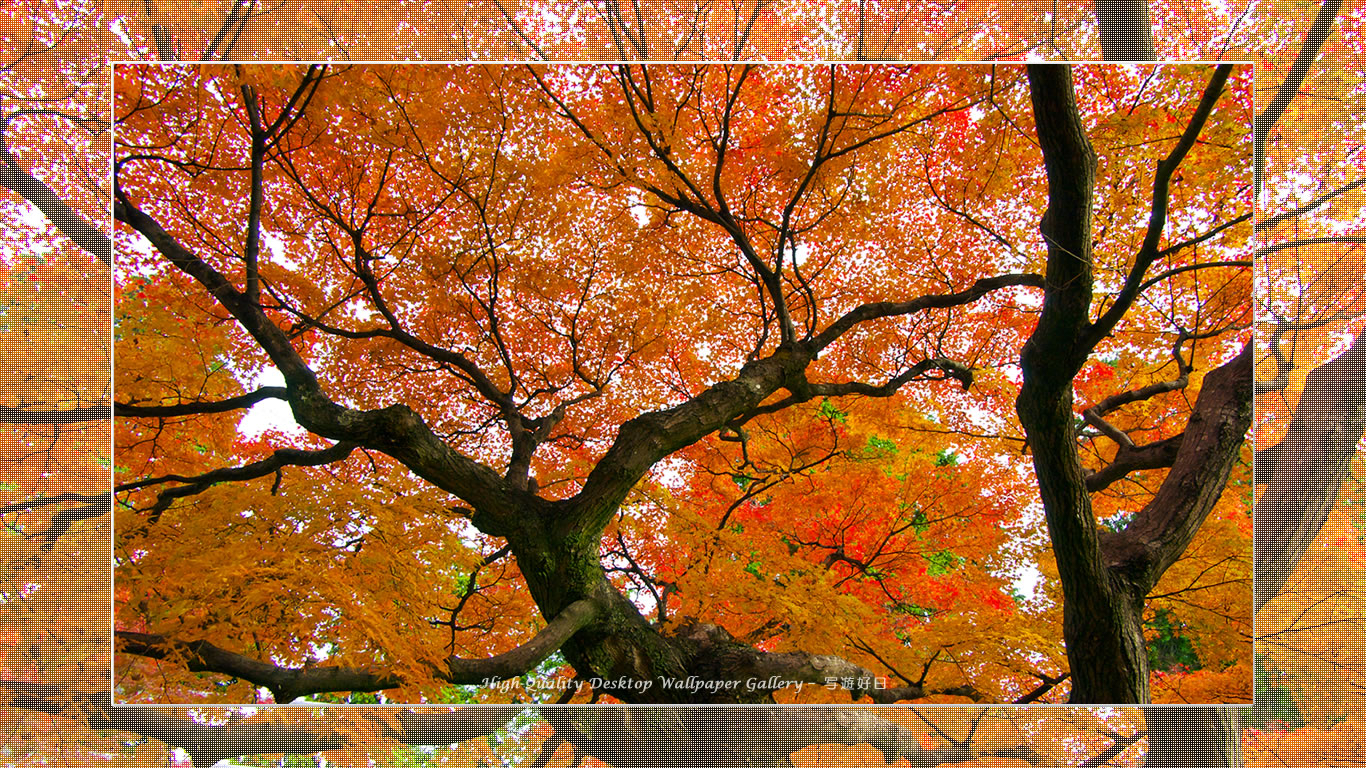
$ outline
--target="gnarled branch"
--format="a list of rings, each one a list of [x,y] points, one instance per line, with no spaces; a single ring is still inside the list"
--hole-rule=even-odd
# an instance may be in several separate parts
[[[376,691],[403,686],[402,675],[378,669],[331,666],[289,668],[263,662],[203,640],[183,641],[157,634],[118,630],[115,634],[117,650],[127,654],[182,663],[188,670],[230,675],[269,689],[277,703],[288,703],[301,696],[334,691]],[[517,676],[532,670],[574,634],[597,616],[600,609],[590,600],[580,600],[570,605],[529,641],[515,649],[486,659],[465,659],[452,657],[445,660],[447,670],[439,672],[441,678],[456,684],[484,684]]]

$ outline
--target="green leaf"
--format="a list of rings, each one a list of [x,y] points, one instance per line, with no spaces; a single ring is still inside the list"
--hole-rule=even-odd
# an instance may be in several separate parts
[[[1254,686],[1254,704],[1252,708],[1243,710],[1242,723],[1244,727],[1264,729],[1271,723],[1283,724],[1285,728],[1293,730],[1304,726],[1305,722],[1301,713],[1295,703],[1292,690],[1280,682],[1283,677],[1281,671],[1267,668],[1267,657],[1259,653],[1255,659]]]
[[[947,550],[941,550],[925,556],[929,562],[927,573],[932,576],[941,576],[950,573],[960,565],[964,559]]]
[[[1111,532],[1117,533],[1125,529],[1132,517],[1131,513],[1121,511],[1110,517],[1098,519],[1098,523]]]
[[[842,424],[847,424],[847,413],[836,407],[827,397],[820,402],[818,409],[818,413],[824,418],[831,421],[836,421]]]
[[[896,455],[898,451],[898,447],[895,442],[889,439],[882,438],[876,435],[869,436],[866,452],[871,455],[889,456]]]
[[[937,467],[946,467],[957,466],[959,463],[959,457],[955,454],[951,448],[945,448],[937,452],[935,463]]]

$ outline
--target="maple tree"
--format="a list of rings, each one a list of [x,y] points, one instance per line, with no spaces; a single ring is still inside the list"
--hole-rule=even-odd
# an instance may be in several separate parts
[[[12,745],[19,751],[6,753],[8,760],[47,760],[62,755],[78,761],[93,753],[102,761],[139,765],[176,758],[157,751],[157,742],[148,743],[145,737],[183,746],[201,762],[210,754],[228,756],[275,747],[301,752],[359,742],[373,744],[373,756],[386,765],[398,758],[376,742],[387,729],[358,725],[370,717],[362,712],[334,713],[321,719],[314,715],[293,717],[282,712],[261,723],[262,713],[244,717],[233,715],[226,721],[187,721],[184,712],[111,710],[94,700],[79,720],[15,714],[24,710],[4,709]],[[1333,64],[1318,66],[1302,89],[1297,83],[1290,93],[1305,93],[1291,104],[1292,119],[1282,121],[1278,131],[1267,131],[1287,157],[1302,160],[1302,176],[1272,174],[1282,186],[1289,179],[1322,177],[1326,186],[1319,190],[1333,205],[1301,206],[1292,201],[1283,204],[1285,209],[1301,208],[1292,218],[1301,233],[1316,229],[1318,236],[1342,236],[1341,224],[1351,221],[1357,195],[1350,176],[1344,180],[1333,175],[1352,169],[1330,145],[1352,129],[1353,99],[1351,92],[1323,93],[1330,98],[1316,100],[1314,93],[1321,82],[1350,83],[1343,76],[1355,77],[1350,42],[1357,19],[1350,12],[1337,21],[1345,26],[1343,39],[1325,48],[1325,59]],[[859,729],[868,721],[845,713],[839,728],[833,727],[829,718],[818,720],[812,713],[789,710],[763,718],[753,709],[743,727],[730,728],[740,722],[739,714],[724,713],[705,723],[697,719],[692,722],[715,737],[716,749],[731,748],[721,755],[736,760],[763,752],[769,754],[803,742],[839,744],[864,739],[864,743],[898,744],[897,730]],[[1351,755],[1352,733],[1350,721],[1330,731],[1325,727],[1295,742],[1279,731],[1249,731],[1249,759],[1268,765],[1300,764]],[[515,737],[515,732],[499,732],[496,725],[467,727],[469,712],[408,721],[413,727],[405,737],[397,731],[387,731],[390,736],[406,738],[409,743],[447,743],[453,737],[501,733]],[[1334,353],[1334,337],[1326,333],[1307,339],[1323,344],[1296,344],[1285,413],[1314,408],[1317,400],[1311,397],[1298,401],[1294,399],[1304,372]],[[1053,727],[1021,726],[1018,738],[1028,739],[1043,752],[1063,742],[1084,740],[1089,725],[1079,720],[1056,717],[1047,721],[1040,716],[1040,721],[1059,724]],[[1089,753],[1049,754],[1048,759],[1060,762],[1096,764],[1112,757],[1114,764],[1131,764],[1141,752],[1141,741],[1134,742],[1136,731],[1121,731],[1108,748]],[[1303,8],[1286,4],[1263,14],[1254,27],[1267,30],[1268,39],[1298,41],[1310,24]],[[1188,765],[1191,751],[1209,736],[1198,723],[1172,724],[1148,723],[1148,740],[1182,746],[1174,764]],[[72,713],[60,704],[70,693],[29,684],[9,704],[32,711]],[[1339,261],[1341,250],[1324,248],[1307,263],[1322,268],[1324,295],[1333,296],[1328,280],[1334,280],[1342,291],[1352,285],[1352,267]],[[593,734],[602,743],[618,744],[620,756],[650,744],[649,734],[620,723],[615,730],[610,724]],[[876,762],[878,753],[842,753],[829,747],[812,747],[798,753],[801,760],[825,760],[847,764],[851,758],[861,762]],[[33,576],[48,589],[62,589],[71,574],[47,560]],[[499,744],[511,744],[516,751],[528,745],[532,752],[514,751],[512,755],[532,755],[544,732],[538,731],[530,741],[499,736]],[[1335,487],[1318,485],[1318,476],[1299,485],[1315,492],[1303,495],[1303,499],[1335,497]],[[122,728],[125,733],[142,734],[144,738],[132,738],[108,732],[72,732],[77,723]],[[1286,55],[1284,63],[1257,51],[1258,60],[1271,62],[1272,73],[1284,70],[1298,50],[1292,48],[1269,53]],[[26,512],[33,525],[25,527],[40,534],[49,529],[43,516],[48,507]],[[967,751],[954,753],[958,757],[976,754],[974,737],[948,729]],[[577,727],[565,732],[579,744],[589,745],[579,755],[591,753],[593,738]],[[1333,123],[1325,124],[1310,118],[1329,104],[1340,110]],[[989,758],[994,761],[1039,758],[1043,755],[1022,750]],[[6,558],[29,558],[29,552],[11,540],[6,543]],[[59,536],[58,546],[85,531],[89,523],[80,523]],[[787,734],[786,738],[760,742],[749,728],[768,733]],[[514,713],[503,711],[488,714],[489,722],[506,722]],[[327,753],[329,758],[364,758],[359,751]],[[11,601],[6,605],[7,617],[26,606],[24,601]],[[1313,684],[1296,693],[1308,701],[1316,698]],[[66,152],[42,156],[41,161],[55,164]],[[33,224],[26,220],[10,232],[33,231]],[[79,193],[63,189],[61,193],[67,200],[79,200]],[[52,637],[25,629],[25,637]],[[1268,78],[1261,80],[1275,89],[1280,80]],[[1098,731],[1099,743],[1108,743],[1110,737]],[[1162,35],[1158,45],[1166,45],[1173,35]],[[564,760],[565,746],[555,757],[556,762]],[[1272,283],[1271,287],[1289,290],[1288,284]],[[925,736],[932,740],[939,735],[929,731]],[[70,350],[72,355],[84,354],[79,348]],[[93,569],[96,573],[101,565],[96,558]],[[1340,536],[1334,528],[1329,541]],[[1270,361],[1264,370],[1277,370]],[[35,544],[45,541],[41,535],[34,538]],[[1162,19],[1162,9],[1157,9],[1155,18]],[[1138,751],[1122,751],[1136,744]],[[79,556],[75,562],[91,562]],[[1187,29],[1172,29],[1184,35]],[[433,727],[423,731],[418,724]],[[62,432],[63,440],[73,433]],[[1328,17],[1331,23],[1336,5]],[[593,758],[582,758],[587,765]]]
[[[565,693],[635,702],[822,701],[835,686],[884,702],[954,694],[976,700],[1033,700],[1066,678],[1072,702],[1148,702],[1145,599],[1219,502],[1250,423],[1249,264],[1239,257],[1250,226],[1246,81],[1223,68],[1090,74],[1077,102],[1068,69],[915,68],[739,68],[131,69],[116,78],[116,216],[158,251],[144,259],[125,241],[116,308],[119,650],[268,688],[277,701],[331,691],[408,688],[402,699],[444,700],[448,686],[520,678],[558,649]],[[1025,525],[1035,476],[1057,565],[1066,657],[1008,597],[1001,525]],[[238,438],[238,409],[268,397],[283,399],[306,430],[336,443]],[[1203,645],[1209,663],[1236,678],[1249,616],[1233,591],[1217,609],[1244,639]],[[1220,559],[1237,562],[1251,513],[1230,493]],[[269,362],[286,386],[252,390],[247,379]],[[145,663],[120,674],[132,692],[151,671]],[[150,685],[196,688],[161,671]],[[1082,425],[1072,418],[1074,387],[1087,405]],[[960,158],[996,156],[978,175]],[[1094,272],[1068,266],[1095,249]],[[954,382],[905,393],[912,381]],[[546,626],[516,619],[536,607]],[[1029,234],[1042,215],[1045,247]]]

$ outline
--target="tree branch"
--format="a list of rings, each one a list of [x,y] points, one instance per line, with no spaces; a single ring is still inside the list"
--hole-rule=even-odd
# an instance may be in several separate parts
[[[1015,700],[1013,704],[1028,704],[1037,701],[1041,698],[1049,691],[1066,680],[1070,677],[1070,672],[1066,672],[1056,677],[1051,677],[1041,673],[1035,673],[1035,676],[1041,681],[1039,685],[1028,693]]]
[[[1225,260],[1221,261],[1187,265],[1167,270],[1145,281],[1139,285],[1138,292],[1141,293],[1150,287],[1170,277],[1187,272],[1209,268],[1228,267],[1234,267],[1250,269],[1254,266],[1254,262],[1250,260]],[[1160,255],[1164,255],[1212,237],[1217,233],[1213,230],[1197,238],[1164,249]],[[1226,224],[1230,225],[1250,217],[1250,213]]]
[[[0,424],[59,425],[86,422],[107,422],[111,416],[108,405],[79,407],[67,409],[33,410],[26,408],[0,406]]]
[[[914,380],[941,380],[953,379],[959,381],[965,391],[969,389],[973,381],[973,372],[967,366],[946,358],[935,358],[921,361],[894,377],[879,385],[853,381],[849,382],[815,383],[806,382],[804,373],[796,384],[791,395],[780,400],[757,407],[739,417],[736,422],[729,425],[733,428],[759,415],[778,412],[798,403],[806,402],[816,397],[836,397],[846,395],[856,395],[879,398],[889,397],[897,393],[903,385]],[[931,371],[939,371],[941,376],[926,375]]]
[[[0,185],[18,194],[38,208],[61,233],[69,238],[79,247],[95,257],[106,266],[112,263],[112,248],[109,236],[90,223],[73,209],[48,185],[21,168],[7,148],[0,146]]]
[[[187,752],[195,766],[210,766],[221,760],[262,753],[279,752],[285,744],[290,754],[307,754],[343,748],[357,743],[356,732],[374,734],[364,738],[392,739],[403,745],[447,745],[487,735],[501,728],[525,707],[490,706],[431,712],[392,711],[398,725],[397,729],[383,719],[373,719],[362,710],[332,708],[325,716],[315,709],[312,718],[295,723],[282,722],[277,718],[256,718],[230,713],[227,722],[199,722],[185,710],[111,705],[107,692],[102,696],[79,697],[74,701],[67,687],[6,680],[0,680],[7,707],[76,718],[96,730],[115,730],[150,738]],[[366,728],[356,731],[357,721],[363,721]]]
[[[115,634],[116,650],[123,653],[182,664],[191,672],[210,672],[235,677],[270,690],[277,703],[289,703],[301,696],[334,691],[375,691],[399,687],[404,681],[396,674],[365,669],[327,666],[297,668],[285,668],[230,651],[204,640],[188,641],[174,640],[163,635],[117,630]]]
[[[1366,244],[1366,234],[1344,234],[1301,238],[1273,243],[1256,248],[1255,255],[1260,257],[1281,251],[1288,250],[1314,245],[1337,244]]]
[[[1158,248],[1167,222],[1171,178],[1196,142],[1223,91],[1226,82],[1233,69],[1232,65],[1219,65],[1211,77],[1193,114],[1176,145],[1158,165],[1153,181],[1149,219],[1144,238],[1124,285],[1106,312],[1088,329],[1084,343],[1088,351],[1111,331],[1128,310],[1142,289],[1144,276],[1154,261],[1163,252]]]
[[[296,419],[305,428],[324,437],[357,444],[387,453],[435,486],[463,498],[476,507],[477,519],[497,527],[497,521],[514,518],[525,510],[504,491],[510,490],[495,471],[451,449],[431,431],[416,412],[403,403],[369,411],[343,407],[328,397],[311,369],[291,344],[287,335],[272,322],[261,307],[250,301],[219,272],[189,250],[150,216],[136,207],[119,188],[115,177],[115,218],[142,234],[169,262],[200,283],[258,343],[285,377],[289,403]]]
[[[1366,176],[1353,181],[1317,196],[1308,202],[1275,215],[1259,219],[1254,226],[1254,231],[1260,233],[1270,231],[1283,222],[1301,216],[1338,197],[1366,185]]]
[[[226,412],[249,407],[263,400],[274,398],[283,400],[287,399],[287,391],[286,387],[269,386],[259,388],[255,391],[220,401],[193,401],[157,406],[114,402],[114,413],[115,417],[144,418],[161,418]]]
[[[1038,274],[1027,273],[1023,274],[1008,274],[978,279],[968,288],[954,293],[929,295],[903,302],[879,302],[862,304],[843,315],[813,339],[817,350],[824,349],[857,324],[871,320],[914,313],[930,309],[955,307],[970,303],[991,292],[1010,286],[1044,287],[1044,278]]]
[[[1297,95],[1322,47],[1332,32],[1332,27],[1342,6],[1342,0],[1324,0],[1300,48],[1299,52],[1276,93],[1263,111],[1254,121],[1254,194],[1260,194],[1263,184],[1266,160],[1266,146],[1271,130]]]
[[[561,647],[570,637],[597,618],[601,611],[592,600],[583,599],[572,603],[563,610],[528,642],[510,651],[485,659],[461,659],[453,657],[447,660],[448,681],[457,684],[486,684],[492,681],[513,678],[530,671]]]
[[[1167,568],[1181,555],[1227,485],[1229,475],[1252,423],[1253,342],[1249,340],[1237,356],[1207,374],[1173,461],[1173,468],[1152,500],[1137,513],[1122,532],[1104,536],[1105,563],[1146,595]]]
[[[112,497],[109,493],[95,494],[68,493],[46,496],[0,506],[0,514],[36,509],[57,504],[77,504],[77,506],[66,507],[55,512],[52,516],[47,530],[39,535],[45,540],[40,547],[43,551],[50,551],[55,545],[56,541],[70,529],[75,523],[109,514],[112,509]]]
[[[698,681],[713,684],[715,690],[698,689],[698,702],[705,702],[709,696],[730,697],[749,692],[757,699],[767,698],[777,690],[794,684],[842,687],[849,691],[855,701],[866,698],[881,705],[936,695],[964,696],[980,702],[985,699],[971,684],[941,689],[928,689],[922,683],[907,681],[905,686],[893,688],[879,687],[880,677],[866,668],[838,656],[800,652],[764,652],[734,639],[724,628],[709,623],[689,622],[679,629],[678,637],[698,646],[699,663],[692,668]]]
[[[1121,443],[1114,460],[1102,468],[1086,476],[1085,483],[1087,491],[1093,493],[1103,490],[1115,482],[1138,470],[1171,467],[1175,462],[1185,433],[1141,446]]]
[[[288,448],[278,449],[268,458],[242,466],[216,469],[196,476],[167,475],[143,479],[116,486],[114,490],[120,493],[159,484],[175,482],[183,485],[160,492],[150,511],[149,522],[154,523],[175,499],[198,494],[220,482],[238,482],[257,478],[277,473],[286,466],[317,466],[343,460],[357,448],[357,443],[339,442],[325,449],[305,450]]]
[[[192,672],[210,672],[232,676],[269,689],[277,703],[289,703],[302,696],[328,692],[355,691],[369,692],[401,687],[404,683],[402,676],[395,673],[366,668],[327,666],[288,668],[259,661],[203,640],[179,641],[163,635],[117,630],[115,634],[117,650],[128,654],[179,663]],[[446,681],[456,684],[485,684],[518,676],[532,670],[576,632],[596,618],[600,610],[590,600],[580,600],[570,605],[528,642],[508,652],[484,659],[466,659],[451,657],[445,660],[446,671],[437,673]]]

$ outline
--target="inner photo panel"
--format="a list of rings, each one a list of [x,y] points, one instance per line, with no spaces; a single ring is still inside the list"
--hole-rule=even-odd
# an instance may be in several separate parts
[[[675,704],[1250,704],[1252,699],[1252,67],[1236,65],[680,65],[468,66],[127,64],[114,67],[115,365],[114,699],[118,703]]]

